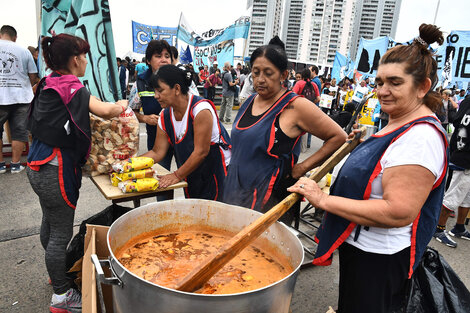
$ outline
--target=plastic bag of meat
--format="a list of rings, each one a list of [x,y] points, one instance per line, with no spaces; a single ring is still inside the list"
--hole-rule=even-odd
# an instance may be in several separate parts
[[[94,176],[102,174],[109,174],[112,170],[112,164],[118,161],[128,159],[136,155],[139,147],[139,123],[132,109],[129,108],[119,116],[108,120],[103,119],[90,113],[90,119],[92,134],[92,146],[88,160],[83,169],[85,173]]]

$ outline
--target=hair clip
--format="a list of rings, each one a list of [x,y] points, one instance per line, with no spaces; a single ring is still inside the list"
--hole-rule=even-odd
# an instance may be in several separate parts
[[[428,46],[428,43],[422,39],[422,38],[418,36],[417,38],[416,36],[414,40],[421,44],[425,46]]]

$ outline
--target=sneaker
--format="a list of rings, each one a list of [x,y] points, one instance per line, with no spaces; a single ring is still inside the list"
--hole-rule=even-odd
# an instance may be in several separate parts
[[[5,173],[7,169],[6,166],[5,162],[1,162],[3,163],[0,163],[0,174]]]
[[[462,231],[464,232],[459,232],[454,229],[456,228],[453,228],[449,233],[450,235],[454,237],[463,239],[470,240],[470,232],[469,232],[466,230]]]
[[[433,236],[436,240],[450,247],[455,248],[457,247],[457,243],[449,237],[445,231],[441,231],[443,232],[435,232],[435,234]]]
[[[15,164],[11,163],[11,172],[12,174],[16,174],[21,172],[26,168],[23,165],[19,164]]]
[[[67,292],[63,301],[55,303],[54,300],[54,294],[49,308],[50,312],[55,313],[82,313],[82,301],[80,292],[75,289],[71,288]]]

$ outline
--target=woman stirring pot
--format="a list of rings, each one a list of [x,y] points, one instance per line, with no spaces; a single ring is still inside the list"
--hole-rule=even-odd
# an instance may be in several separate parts
[[[319,242],[314,264],[330,265],[332,252],[339,247],[340,267],[339,298],[338,312],[393,312],[402,308],[406,299],[407,284],[436,228],[444,192],[444,179],[447,165],[446,154],[447,143],[446,134],[435,115],[441,104],[440,98],[431,91],[437,82],[437,64],[427,46],[434,42],[443,43],[443,37],[437,26],[422,24],[419,29],[420,34],[411,45],[403,45],[392,48],[380,60],[376,80],[378,97],[383,111],[389,114],[388,125],[357,147],[350,155],[341,169],[329,195],[323,193],[313,181],[303,178],[287,190],[304,195],[311,204],[327,212],[317,235]]]

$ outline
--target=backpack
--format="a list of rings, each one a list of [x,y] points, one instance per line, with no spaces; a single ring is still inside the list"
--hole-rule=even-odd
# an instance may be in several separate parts
[[[314,102],[316,98],[314,88],[312,85],[311,81],[309,80],[310,81],[306,81],[306,84],[303,89],[301,93],[303,96],[312,102]]]
[[[237,91],[237,87],[236,85],[230,86],[228,83],[228,90],[231,91],[235,92]],[[224,77],[226,73],[228,73],[232,75],[232,82],[235,81],[236,77],[236,74],[234,79],[233,77],[233,73],[230,71],[225,71],[223,77]]]

